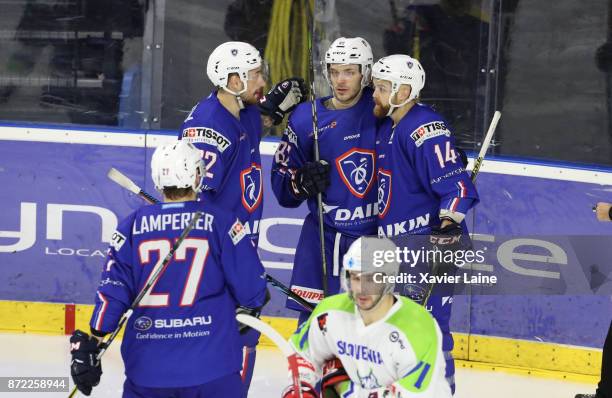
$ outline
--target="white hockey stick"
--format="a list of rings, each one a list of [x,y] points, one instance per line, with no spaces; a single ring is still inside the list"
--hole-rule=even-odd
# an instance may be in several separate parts
[[[501,117],[501,111],[495,111],[490,125],[486,135],[482,143],[481,148],[479,152],[478,158],[475,160],[473,170],[471,176],[472,181],[474,182],[482,164],[487,151],[491,142],[496,129],[498,123]]]
[[[121,186],[133,193],[140,196],[150,203],[152,204],[158,202],[158,200],[149,194],[145,192],[129,178],[115,168],[111,168],[107,174],[107,177]]]
[[[255,317],[245,314],[237,314],[236,317],[237,321],[250,327],[258,331],[270,339],[281,351],[286,358],[288,362],[294,388],[299,393],[299,397],[302,398],[302,393],[299,375],[297,359],[298,355],[287,341],[273,328],[268,324]]]

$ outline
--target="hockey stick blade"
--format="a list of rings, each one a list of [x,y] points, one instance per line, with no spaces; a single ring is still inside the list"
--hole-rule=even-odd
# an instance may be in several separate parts
[[[133,193],[142,197],[147,201],[152,204],[158,202],[158,200],[149,194],[145,192],[136,184],[128,177],[115,168],[111,168],[107,174],[107,177],[119,185]]]
[[[297,390],[301,398],[302,394],[297,363],[297,358],[298,354],[294,351],[290,344],[270,325],[255,317],[245,314],[237,314],[236,317],[237,321],[254,329],[270,339],[281,351],[288,361],[292,377],[292,382],[296,392]]]
[[[305,309],[311,312],[314,310],[315,306],[298,295],[272,276],[266,273],[265,276],[265,280],[290,298],[295,301]]]
[[[475,161],[471,177],[472,181],[475,181],[480,169],[487,151],[489,147],[501,116],[501,111],[495,111],[490,125],[481,146],[478,157]]]

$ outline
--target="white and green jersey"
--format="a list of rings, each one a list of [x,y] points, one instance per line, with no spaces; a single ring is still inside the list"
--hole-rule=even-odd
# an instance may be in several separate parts
[[[340,359],[351,381],[343,390],[342,398],[365,397],[371,396],[405,398],[409,397],[432,398],[448,398],[452,397],[449,385],[445,378],[445,363],[442,350],[442,335],[437,323],[426,309],[407,298],[396,296],[397,300],[383,319],[365,326],[355,304],[348,295],[344,293],[326,298],[318,304],[309,319],[301,325],[298,330],[290,339],[290,343],[298,353],[313,364],[320,373],[325,361],[335,357]]]

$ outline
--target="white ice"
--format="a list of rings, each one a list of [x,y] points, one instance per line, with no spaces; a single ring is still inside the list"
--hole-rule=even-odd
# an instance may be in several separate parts
[[[595,386],[586,384],[527,376],[508,374],[501,371],[483,371],[459,368],[456,375],[457,385],[456,398],[573,398],[576,393],[593,393]],[[69,377],[68,337],[27,334],[0,334],[0,376],[7,377],[32,376],[43,377]],[[257,363],[249,397],[260,398],[277,398],[284,387],[288,382],[285,361],[280,352],[273,348],[263,347],[258,350]],[[113,344],[102,360],[104,373],[100,384],[94,390],[91,397],[120,397],[124,378],[118,343]],[[1,397],[23,398],[36,396],[44,398],[67,397],[68,393],[21,393],[0,393]]]

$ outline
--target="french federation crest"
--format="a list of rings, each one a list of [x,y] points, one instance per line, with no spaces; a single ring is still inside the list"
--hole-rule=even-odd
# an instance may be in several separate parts
[[[378,218],[384,218],[390,207],[392,192],[392,177],[391,172],[380,168],[378,171],[377,180],[378,178],[378,193],[377,197],[378,211]]]
[[[364,198],[371,188],[374,182],[374,170],[375,154],[373,150],[369,150],[357,148],[352,148],[336,159],[336,165],[339,174],[342,180],[352,194],[359,198]]]
[[[253,163],[250,168],[244,169],[240,174],[240,180],[242,195],[242,203],[246,210],[250,213],[254,212],[260,205],[262,198],[262,178],[261,165]]]

